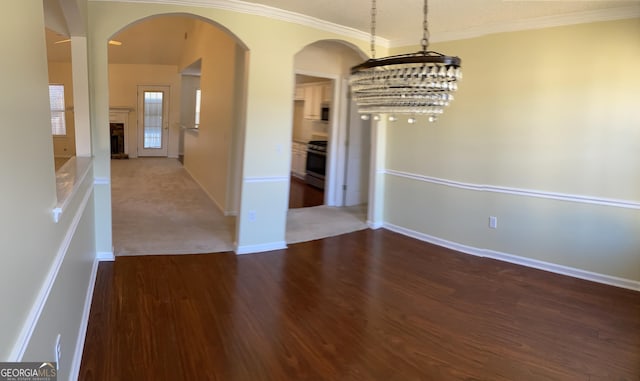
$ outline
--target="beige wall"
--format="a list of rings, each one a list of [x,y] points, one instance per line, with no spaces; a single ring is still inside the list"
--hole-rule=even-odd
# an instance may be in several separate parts
[[[193,128],[195,120],[196,90],[200,88],[200,76],[183,75],[181,79],[181,103],[180,122],[182,127]],[[184,152],[180,151],[181,155]]]
[[[4,160],[0,161],[0,170],[8,181],[3,183],[0,210],[7,214],[0,223],[0,297],[3,305],[0,315],[0,361],[53,361],[55,336],[61,332],[67,355],[62,366],[64,376],[68,373],[78,337],[80,317],[78,311],[82,309],[87,288],[91,261],[95,255],[92,204],[85,211],[82,200],[72,196],[58,224],[53,221],[52,210],[57,205],[56,183],[53,162],[48,92],[48,75],[42,2],[36,1],[8,0],[0,2],[0,43],[8,60],[3,60],[0,81],[11,92],[4,92],[1,130],[4,137],[0,145]],[[94,181],[90,174],[84,188],[89,194]],[[76,230],[74,220],[83,216],[82,229]],[[52,300],[47,297],[56,294]]]
[[[640,115],[637,111],[640,61],[640,18],[502,34],[434,45],[433,50],[462,57],[464,76],[456,99],[437,123],[429,125],[390,124],[387,133],[387,169],[430,178],[423,181],[393,174],[386,175],[385,221],[420,233],[481,249],[487,249],[622,278],[640,281],[640,216],[637,209],[580,202],[579,198],[627,200],[633,205],[640,203],[640,162],[638,158]],[[459,184],[437,185],[432,178],[461,182],[473,189],[462,189]],[[535,192],[539,197],[506,194],[513,189]],[[489,215],[498,216],[498,230],[487,229]],[[570,201],[550,200],[545,192],[567,195]]]
[[[70,62],[50,62],[48,64],[48,75],[50,84],[60,84],[64,85],[65,97],[65,106],[67,110],[65,115],[66,129],[67,133],[65,137],[59,136],[53,136],[54,156],[59,157],[64,157],[75,156],[75,136],[73,102],[73,91],[72,66]]]
[[[109,101],[110,107],[125,107],[135,110],[129,113],[128,130],[126,137],[128,141],[128,152],[131,157],[137,157],[138,132],[137,127],[138,114],[137,85],[165,85],[170,87],[169,104],[169,122],[168,157],[177,157],[180,129],[180,108],[181,78],[177,66],[169,65],[118,64],[109,64]]]
[[[86,327],[90,305],[85,303],[93,293],[93,287],[97,266],[94,233],[94,213],[92,192],[93,176],[89,173],[79,192],[82,196],[74,200],[72,230],[66,238],[64,258],[58,270],[56,278],[51,287],[25,351],[23,361],[52,361],[57,335],[60,334],[61,356],[58,373],[58,380],[71,380],[70,374],[77,374],[85,331],[80,328]]]
[[[48,211],[55,205],[56,198],[49,110],[47,64],[44,40],[44,29],[42,2],[25,2],[19,0],[2,2],[0,6],[0,24],[5,32],[0,35],[5,56],[13,59],[3,62],[1,74],[3,86],[12,92],[3,92],[3,122],[0,127],[4,137],[1,144],[4,160],[0,161],[2,172],[6,178],[11,180],[3,190],[0,200],[1,209],[12,218],[3,218],[0,227],[1,262],[0,271],[0,298],[6,307],[0,317],[0,358],[7,359],[38,292],[48,268],[52,263],[55,251],[61,240],[55,232],[56,227]],[[25,158],[19,166],[11,158]],[[38,238],[33,240],[34,231]]]
[[[367,58],[357,53],[351,46],[345,45],[339,41],[320,41],[307,46],[295,55],[294,60],[294,66],[296,71],[324,74],[332,74],[341,76],[345,78],[349,76],[351,67],[360,63]]]
[[[203,22],[197,22],[189,36],[183,55],[181,68],[185,68],[201,58],[201,74],[200,78],[201,100],[200,125],[198,132],[186,131],[184,139],[184,167],[204,189],[223,212],[228,211],[227,200],[227,184],[229,180],[229,169],[233,144],[233,131],[237,126],[234,104],[237,88],[235,81],[237,70],[243,71],[243,67],[237,63],[235,53],[236,41],[224,31],[213,25]]]

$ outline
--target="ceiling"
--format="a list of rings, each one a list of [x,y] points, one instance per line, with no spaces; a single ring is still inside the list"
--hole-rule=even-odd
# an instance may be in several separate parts
[[[185,43],[188,34],[196,23],[203,23],[194,17],[174,16],[163,16],[148,19],[130,26],[113,36],[113,39],[123,42],[122,46],[109,46],[109,62],[119,64],[136,64],[179,65]]]
[[[57,42],[69,39],[69,37],[60,33],[54,31],[48,28],[45,28],[45,35],[46,39],[47,53],[48,61],[53,62],[71,62],[71,51],[70,46],[71,44],[67,42],[63,43],[55,43]]]
[[[471,34],[475,31],[484,30],[498,31],[502,28],[512,30],[520,25],[534,24],[538,22],[550,22],[549,18],[579,19],[598,13],[607,13],[611,18],[640,17],[640,0],[627,1],[599,0],[560,1],[539,0],[429,0],[429,30],[434,40],[448,39],[447,35],[463,35],[466,30]],[[245,0],[245,2],[264,5],[310,16],[315,18],[369,33],[370,25],[371,0],[318,0],[312,1],[290,0]],[[393,45],[419,44],[422,34],[422,18],[423,0],[377,0],[377,34],[391,41]],[[198,0],[199,3],[207,3],[207,0]]]
[[[112,39],[124,43],[119,46],[109,44],[109,62],[117,64],[144,64],[167,65],[178,65],[184,48],[185,36],[196,23],[203,23],[196,18],[180,16],[162,16],[148,19],[133,25],[114,35]],[[48,60],[54,62],[71,62],[70,42],[55,43],[69,39],[64,35],[47,28],[45,28]]]
[[[581,0],[577,1],[557,0],[429,0],[429,29],[432,41],[466,38],[492,33],[602,20],[640,17],[640,0],[617,1],[613,0]],[[244,0],[125,0],[132,2],[151,2],[197,5],[233,9],[301,22],[310,22],[312,18],[359,31],[359,35],[366,39],[370,28],[370,14],[371,0]],[[133,25],[112,37],[123,42],[123,46],[109,46],[109,60],[113,63],[161,64],[176,65],[176,58],[181,54],[186,32],[192,29],[194,23],[201,22],[194,18],[174,16],[168,16],[148,19]],[[387,40],[394,46],[419,44],[422,34],[422,12],[423,2],[419,0],[377,0],[377,35]],[[53,44],[68,37],[52,31],[47,31],[47,43],[49,56],[51,61],[70,61],[69,43]]]

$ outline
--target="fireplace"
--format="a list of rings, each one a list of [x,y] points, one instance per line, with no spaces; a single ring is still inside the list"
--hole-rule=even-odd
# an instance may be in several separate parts
[[[124,147],[124,123],[110,123],[111,149],[111,159],[122,159],[128,156],[125,152]]]
[[[123,108],[110,108],[110,141],[111,159],[129,159],[126,135],[127,137],[127,127],[128,115],[131,109]]]

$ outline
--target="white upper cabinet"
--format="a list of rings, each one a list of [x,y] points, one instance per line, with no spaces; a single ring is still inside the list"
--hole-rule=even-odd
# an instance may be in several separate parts
[[[304,100],[304,118],[310,120],[321,120],[321,111],[323,103],[326,104],[331,102],[332,98],[332,86],[331,82],[326,82],[322,83],[311,83],[296,85],[295,100]],[[302,99],[298,97],[302,95]]]
[[[331,82],[322,85],[322,103],[328,104],[331,103],[333,96],[333,87]]]

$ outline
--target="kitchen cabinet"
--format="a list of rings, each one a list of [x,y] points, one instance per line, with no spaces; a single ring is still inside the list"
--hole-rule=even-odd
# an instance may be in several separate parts
[[[331,104],[333,96],[333,89],[332,82],[328,81],[327,82],[311,83],[302,84],[296,86],[296,91],[294,97],[295,100],[304,100],[304,119],[311,120],[321,120],[322,111],[321,111],[323,104],[326,105]]]
[[[320,120],[321,116],[322,90],[322,85],[304,85],[304,99],[305,103],[304,108],[304,118],[312,120]]]
[[[302,179],[304,179],[306,172],[306,162],[307,150],[306,144],[294,141],[292,144],[292,158],[291,171],[292,175]]]
[[[321,85],[322,91],[321,89],[322,95],[322,99],[321,103],[328,104],[332,103],[333,93],[333,87],[331,82],[328,82],[328,83]]]

